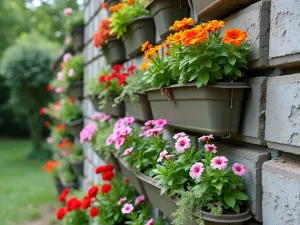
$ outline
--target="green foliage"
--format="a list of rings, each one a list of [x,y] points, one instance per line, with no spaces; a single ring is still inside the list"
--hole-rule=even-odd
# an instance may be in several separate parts
[[[79,81],[83,80],[83,59],[82,55],[75,55],[77,56],[72,56],[65,64],[63,68],[63,76],[62,81],[64,89],[65,90],[69,88],[72,82]],[[74,76],[70,76],[69,73],[70,75],[71,70],[73,70],[75,74]]]
[[[76,29],[80,28],[84,28],[84,18],[82,12],[78,11],[76,12],[72,11],[74,12],[72,14],[67,16],[66,21],[67,19],[67,25],[66,29],[70,34]]]
[[[92,97],[93,95],[93,97],[99,95],[99,93],[103,90],[103,86],[102,88],[98,81],[98,77],[96,76],[92,76],[94,77],[88,77],[85,82],[86,84],[86,93],[87,95]]]
[[[65,216],[63,220],[63,225],[88,225],[89,223],[89,218],[86,212],[82,210],[75,210],[68,212]]]
[[[125,3],[123,3],[123,7],[121,8],[115,12],[113,12],[110,18],[111,25],[111,29],[110,33],[116,35],[118,39],[119,38],[126,32],[128,24],[130,23],[130,21],[136,18],[143,16],[149,15],[150,13],[149,11],[145,9],[145,1],[141,0],[135,0],[133,4],[129,5]]]
[[[58,174],[60,174],[62,178],[66,183],[70,183],[75,181],[76,180],[76,176],[73,173],[71,165],[68,161],[67,159],[62,159],[59,161],[59,165],[57,169]]]
[[[68,155],[71,161],[76,162],[80,162],[84,160],[82,159],[84,159],[82,146],[79,144],[76,143],[69,149],[68,154]]]

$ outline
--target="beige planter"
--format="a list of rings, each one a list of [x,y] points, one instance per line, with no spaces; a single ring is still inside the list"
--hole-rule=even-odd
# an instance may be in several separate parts
[[[83,99],[83,81],[74,81],[76,82],[72,82],[68,90],[67,89],[67,94],[70,98],[71,97],[78,99]]]
[[[108,97],[106,106],[102,109],[100,110],[99,100],[97,97],[93,96],[91,96],[89,97],[92,102],[93,106],[94,106],[95,110],[103,112],[107,114],[109,114],[116,117],[124,117],[125,115],[125,106],[124,102],[122,102],[115,107],[112,106],[115,104],[114,99],[120,95],[113,93]]]

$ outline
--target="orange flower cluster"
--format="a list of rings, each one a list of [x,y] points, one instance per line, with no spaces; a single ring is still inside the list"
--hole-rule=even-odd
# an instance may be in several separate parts
[[[42,170],[47,171],[45,172],[50,173],[60,164],[56,161],[52,160],[48,160],[42,167]]]
[[[144,62],[143,62],[140,67],[140,70],[147,70],[148,68],[148,66],[151,61],[149,60]]]
[[[102,19],[99,24],[98,29],[93,35],[93,45],[97,48],[102,47],[107,39],[110,37],[110,23],[109,19]]]
[[[160,45],[154,46],[150,44],[149,43],[148,41],[146,42],[142,45],[142,51],[143,51],[145,56],[144,59],[148,59],[152,57],[154,53],[157,57],[159,50],[165,45]]]
[[[109,9],[110,12],[116,12],[120,9],[123,8],[123,3],[120,3],[114,6],[111,6]]]
[[[194,25],[194,20],[193,22],[192,18],[185,18],[181,21],[175,21],[174,25],[169,28],[170,30],[179,31],[188,29],[188,27]]]
[[[105,9],[107,7],[108,3],[106,2],[105,2],[101,4],[101,9]]]
[[[129,5],[130,5],[134,4],[134,0],[128,0],[127,3]]]
[[[226,44],[230,43],[234,45],[239,46],[245,41],[247,37],[247,33],[238,29],[239,28],[233,28],[235,29],[226,30],[224,33],[224,39],[223,37],[222,42]]]
[[[72,142],[68,140],[65,139],[63,140],[59,143],[58,147],[60,150],[65,149],[69,149],[73,146],[73,142]]]
[[[64,131],[65,129],[64,124],[61,124],[57,126],[54,128],[58,131]]]

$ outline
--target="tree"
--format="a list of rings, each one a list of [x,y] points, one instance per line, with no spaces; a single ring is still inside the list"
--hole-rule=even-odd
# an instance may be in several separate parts
[[[41,150],[43,118],[39,115],[39,109],[45,106],[45,104],[49,101],[50,95],[46,90],[46,87],[52,78],[53,74],[49,66],[55,55],[57,47],[52,44],[35,33],[23,35],[17,39],[16,43],[7,49],[4,53],[1,65],[7,86],[10,88],[10,103],[14,112],[17,116],[26,118],[27,122],[29,128],[34,150]]]

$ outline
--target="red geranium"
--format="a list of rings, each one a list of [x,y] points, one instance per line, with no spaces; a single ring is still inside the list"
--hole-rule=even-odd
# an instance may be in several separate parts
[[[94,217],[98,215],[98,208],[94,207],[93,206],[90,210],[90,217]]]
[[[56,212],[56,217],[58,220],[62,220],[66,213],[66,209],[64,208],[59,208]]]
[[[82,203],[81,208],[85,210],[86,209],[91,205],[91,201],[92,202],[90,197],[89,196],[85,196],[85,197]]]
[[[44,115],[46,111],[46,109],[44,108],[40,108],[39,113],[40,115]]]
[[[100,190],[102,194],[104,194],[110,192],[111,189],[111,185],[109,184],[104,184],[103,186],[102,184],[101,190]]]
[[[113,179],[115,174],[113,173],[115,172],[109,171],[105,172],[102,174],[102,180],[105,181],[109,181]]]
[[[98,174],[104,172],[104,166],[100,166],[95,169],[95,174]]]
[[[46,90],[49,91],[53,90],[53,88],[50,84],[46,86]]]
[[[50,122],[49,121],[45,121],[44,124],[45,127],[49,127],[50,126]]]
[[[103,172],[110,171],[114,169],[114,165],[110,164],[108,164],[104,166],[103,171]]]
[[[112,65],[112,70],[117,71],[115,72],[119,72],[122,68],[123,69],[122,65],[118,64],[117,64],[113,66]]]
[[[129,66],[127,70],[127,71],[131,76],[133,73],[136,69],[137,68],[133,65],[131,66]]]
[[[96,197],[99,189],[97,186],[92,186],[88,191],[88,196],[92,198]]]
[[[101,75],[100,77],[99,75],[98,82],[101,83],[102,83],[106,81],[107,77],[106,75]]]

